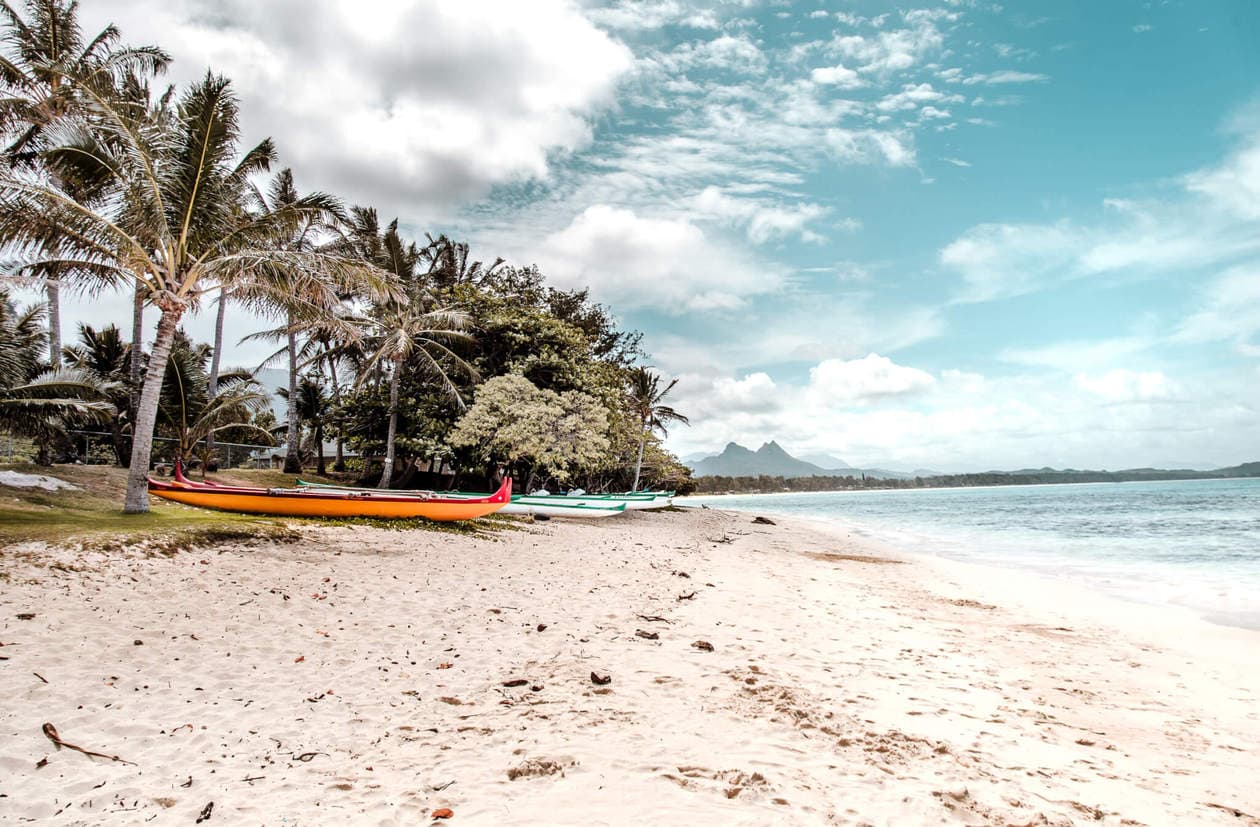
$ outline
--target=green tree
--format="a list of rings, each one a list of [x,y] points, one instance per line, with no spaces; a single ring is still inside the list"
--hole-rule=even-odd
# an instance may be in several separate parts
[[[628,397],[630,405],[640,424],[640,436],[638,456],[632,489],[637,491],[641,475],[645,447],[649,436],[657,430],[666,435],[668,424],[675,422],[689,424],[688,418],[663,402],[678,382],[677,377],[661,388],[661,377],[649,368],[639,367],[631,370],[628,376]]]
[[[325,475],[327,470],[323,449],[325,424],[330,415],[329,399],[319,381],[309,376],[303,376],[297,384],[296,402],[290,396],[287,388],[280,390],[280,395],[296,414],[298,427],[308,426],[311,432],[317,459],[317,472],[321,475]],[[292,446],[295,440],[287,439],[287,445]],[[302,444],[300,438],[296,442]]]
[[[438,297],[432,290],[431,273],[420,270],[424,257],[414,243],[405,242],[399,233],[397,219],[379,234],[375,211],[359,209],[355,212],[343,244],[392,275],[401,287],[400,293],[377,302],[360,322],[367,335],[354,346],[363,352],[357,386],[388,376],[389,386],[388,424],[382,474],[378,484],[381,489],[389,488],[394,474],[400,410],[400,391],[405,375],[410,374],[439,389],[458,407],[463,408],[462,396],[454,377],[478,378],[476,370],[451,348],[456,345],[474,341],[468,333],[469,317],[465,311],[439,305]]]
[[[478,388],[474,403],[458,421],[449,438],[452,446],[469,449],[477,460],[486,465],[500,464],[519,474],[529,473],[524,490],[532,487],[534,474],[540,472],[562,481],[569,480],[574,474],[599,464],[609,447],[607,412],[597,399],[577,391],[557,392],[539,388],[520,375],[506,375],[489,379]]]
[[[45,178],[7,169],[0,177],[0,240],[26,259],[24,270],[52,266],[73,272],[85,284],[110,286],[141,281],[161,314],[140,393],[124,509],[127,514],[148,511],[147,480],[153,432],[164,373],[179,321],[209,288],[249,278],[270,285],[269,295],[290,304],[312,303],[311,296],[335,295],[335,285],[361,278],[386,289],[386,281],[361,262],[317,251],[293,250],[287,244],[306,222],[326,216],[326,204],[297,202],[241,223],[235,158],[239,142],[238,107],[227,80],[209,74],[184,93],[171,117],[158,124],[115,103],[109,91],[92,82],[75,83],[92,104],[93,119],[59,123],[60,139],[43,157],[51,167],[88,185],[87,191],[112,194],[110,198],[77,199]]]
[[[129,434],[134,413],[131,407],[130,375],[131,345],[124,341],[120,329],[112,324],[98,330],[89,325],[79,324],[79,343],[63,347],[63,359],[71,367],[88,372],[102,382],[110,384],[114,389],[108,400],[117,408],[117,415],[110,418],[111,445],[117,462],[122,467],[126,467],[130,457],[130,441]]]
[[[19,310],[6,291],[0,291],[0,422],[9,433],[34,440],[38,451],[36,462],[41,465],[51,465],[51,447],[54,442],[65,439],[70,428],[103,422],[116,413],[109,399],[118,386],[101,380],[86,370],[72,368],[45,370],[41,358],[47,336],[44,324],[44,306],[38,305]]]
[[[228,431],[237,434],[247,433],[255,439],[270,441],[269,433],[252,424],[253,416],[269,407],[267,394],[247,371],[230,371],[221,373],[218,391],[212,397],[208,392],[206,364],[210,353],[209,345],[194,345],[182,332],[177,332],[167,363],[159,405],[157,422],[160,429],[172,435],[176,442],[175,457],[186,466],[213,433]],[[210,458],[209,447],[201,452],[203,477]]]

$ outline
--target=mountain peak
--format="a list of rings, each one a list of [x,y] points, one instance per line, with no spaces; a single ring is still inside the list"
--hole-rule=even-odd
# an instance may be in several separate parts
[[[825,468],[798,459],[788,454],[776,441],[772,440],[765,443],[755,452],[733,442],[728,443],[720,455],[712,456],[700,460],[692,465],[698,475],[745,476],[755,476],[764,474],[772,476],[797,477],[825,474]]]

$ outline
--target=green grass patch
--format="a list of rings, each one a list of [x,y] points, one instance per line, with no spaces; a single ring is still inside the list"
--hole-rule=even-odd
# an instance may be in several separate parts
[[[525,528],[523,523],[509,517],[493,516],[474,521],[436,522],[421,518],[398,520],[363,518],[336,519],[320,518],[272,517],[202,509],[153,498],[148,514],[126,515],[121,512],[127,470],[104,466],[59,466],[44,468],[28,464],[0,466],[21,473],[51,476],[76,485],[80,490],[47,491],[0,486],[0,545],[28,541],[41,541],[56,545],[77,545],[107,551],[139,546],[159,554],[172,554],[185,549],[226,544],[289,543],[302,537],[299,527],[358,526],[398,531],[419,530],[469,536],[483,536]],[[210,476],[211,480],[229,484],[280,487],[292,486],[295,477],[276,471],[236,470]]]

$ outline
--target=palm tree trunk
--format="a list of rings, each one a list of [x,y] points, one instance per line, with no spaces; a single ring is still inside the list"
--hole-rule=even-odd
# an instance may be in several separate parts
[[[322,422],[316,424],[315,429],[315,436],[317,452],[317,473],[322,476],[326,475],[326,469],[325,458],[323,448],[323,427]]]
[[[344,443],[343,424],[341,412],[341,397],[339,383],[335,365],[335,360],[331,358],[327,360],[332,387],[334,407],[336,411],[336,453],[333,467],[334,471],[341,472],[345,471],[344,452]]]
[[[214,340],[208,379],[207,382],[208,400],[213,401],[217,393],[217,385],[221,364],[221,357],[223,342],[225,315],[227,302],[226,292],[221,288],[218,300]],[[215,446],[215,438],[213,432],[206,435],[206,449],[208,457],[214,450]]]
[[[398,413],[400,379],[402,370],[401,362],[395,362],[394,371],[390,383],[390,413],[383,471],[377,489],[388,489],[392,478],[394,460]]]
[[[631,488],[632,492],[638,490],[639,483],[647,436],[646,429],[641,433],[641,437],[635,474],[634,481]]]
[[[163,308],[158,325],[156,337],[141,390],[134,426],[132,451],[123,513],[130,514],[148,513],[149,508],[147,483],[157,412],[165,371],[171,350],[176,329],[185,309],[182,304],[173,304]]]
[[[62,349],[61,330],[60,297],[59,283],[53,279],[46,281],[47,305],[47,311],[49,334],[50,367],[55,370],[59,368],[62,362],[61,353]]]
[[[130,358],[130,381],[131,413],[133,421],[138,409],[141,384],[141,373],[143,353],[143,318],[145,298],[145,289],[143,284],[137,281],[133,301],[133,323]]]
[[[283,468],[284,473],[301,473],[300,448],[300,421],[298,415],[297,337],[294,326],[295,322],[290,313],[288,336],[288,366],[289,370],[287,415],[288,425],[286,457]]]
[[[145,294],[143,285],[137,280],[133,298],[133,322],[128,371],[128,402],[126,414],[127,421],[135,435],[135,417],[138,410],[142,377],[143,355],[143,322]],[[115,451],[121,467],[128,468],[134,444],[134,436],[128,441],[116,443]],[[115,420],[120,438],[125,440],[120,423]]]

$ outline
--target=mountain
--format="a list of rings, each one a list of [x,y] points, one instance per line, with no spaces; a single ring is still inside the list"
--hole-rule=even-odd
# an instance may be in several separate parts
[[[764,444],[755,452],[733,442],[729,442],[721,454],[700,460],[691,465],[696,476],[757,476],[761,475],[795,477],[827,475],[827,470],[819,466],[793,457],[775,442],[771,441]]]
[[[734,442],[728,443],[721,454],[699,458],[693,456],[683,460],[693,471],[693,476],[777,476],[788,478],[819,476],[837,476],[872,477],[884,479],[908,479],[916,476],[905,472],[874,468],[863,469],[854,467],[837,458],[822,454],[814,454],[807,457],[793,457],[774,441],[763,444],[756,452]]]

